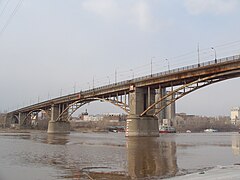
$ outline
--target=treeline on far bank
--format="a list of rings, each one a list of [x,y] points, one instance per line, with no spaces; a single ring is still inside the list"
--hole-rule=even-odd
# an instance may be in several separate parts
[[[206,129],[213,128],[211,129],[215,129],[221,132],[239,131],[240,126],[238,124],[238,126],[231,124],[231,121],[229,116],[225,116],[211,117],[204,116],[188,115],[184,113],[181,113],[177,114],[173,121],[173,126],[176,128],[177,132],[185,132],[188,130],[190,130],[192,132],[202,132]]]
[[[205,116],[188,115],[184,113],[178,113],[172,122],[172,124],[176,129],[177,132],[186,132],[188,129],[192,132],[202,132],[206,129],[212,128],[222,132],[239,131],[240,125],[235,125],[231,124],[230,117],[228,116],[209,117]],[[97,130],[95,131],[107,130],[109,127],[114,126],[125,126],[126,124],[126,116],[123,118],[116,117],[112,116],[114,117],[103,118],[102,120],[96,121],[84,121],[78,122],[73,119],[70,121],[71,123],[72,130],[88,130],[92,131]],[[49,119],[45,117],[43,119],[39,118],[37,124],[32,124],[31,122],[27,123],[30,125],[27,128],[43,130],[47,130],[48,124]],[[8,127],[12,127],[11,126],[7,124],[7,125],[3,123],[6,123],[4,118],[6,114],[0,113],[0,128]]]

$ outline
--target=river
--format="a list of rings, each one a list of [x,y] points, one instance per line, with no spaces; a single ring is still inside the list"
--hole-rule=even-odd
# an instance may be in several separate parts
[[[45,132],[33,131],[29,133],[0,133],[0,180],[50,180],[107,179],[152,179],[167,178],[184,174],[197,172],[221,165],[231,165],[240,163],[240,134],[236,133],[193,133],[171,134],[164,134],[156,138],[126,138],[124,133],[81,133],[73,132],[68,135],[49,135]]]

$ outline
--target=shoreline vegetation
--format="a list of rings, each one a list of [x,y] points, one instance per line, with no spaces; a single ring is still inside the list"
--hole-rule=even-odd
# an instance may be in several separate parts
[[[0,128],[0,133],[24,133],[41,132],[46,132],[47,134],[47,130],[31,129],[20,129],[4,128]],[[73,129],[69,132],[87,133],[107,133],[112,132],[105,129],[99,130],[88,128],[90,129],[84,128],[79,128],[77,129]],[[229,130],[225,131],[221,131],[213,132],[214,133],[222,132],[239,133],[239,131],[237,130]],[[208,133],[209,132],[204,132],[204,130],[200,131],[197,132],[195,131],[190,133]],[[187,132],[175,132],[178,133],[184,133],[191,134]],[[115,132],[118,133],[126,133],[124,132]]]
[[[230,116],[226,116],[210,117],[204,116],[188,115],[184,113],[177,113],[175,118],[171,121],[171,125],[175,128],[177,133],[182,133],[189,132],[193,133],[204,132],[205,129],[215,129],[219,132],[239,132],[240,125],[235,125],[231,124]],[[125,128],[127,116],[125,115],[116,115],[114,116],[104,116],[98,120],[81,120],[81,117],[74,117],[70,120],[71,126],[71,131],[82,132],[106,132],[110,131],[114,127],[121,127]],[[30,119],[25,128],[20,127],[21,131],[28,130],[42,130],[47,131],[49,119],[47,118],[39,118],[38,121],[31,122]],[[4,114],[0,114],[0,132],[2,128],[19,129],[19,124],[10,124],[14,122],[7,122],[4,119]],[[91,116],[86,116],[90,119]],[[161,124],[161,122],[158,123]],[[12,130],[7,130],[10,131]]]

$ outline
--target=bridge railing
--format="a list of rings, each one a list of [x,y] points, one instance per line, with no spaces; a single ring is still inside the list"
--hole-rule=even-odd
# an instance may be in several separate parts
[[[196,64],[188,66],[178,68],[170,70],[157,73],[150,75],[140,77],[129,80],[127,80],[112,84],[99,87],[96,87],[96,88],[84,91],[82,92],[87,93],[91,93],[95,91],[107,89],[112,88],[118,86],[124,85],[132,83],[134,83],[151,78],[154,78],[170,74],[175,73],[181,72],[182,71],[194,69],[207,66],[216,64],[220,63],[227,62],[235,60],[239,60],[240,59],[240,55],[234,55],[236,56],[232,56],[219,59],[205,62],[198,64]],[[59,97],[60,98],[69,97],[70,95],[65,95],[67,96]],[[74,94],[70,94],[72,95]],[[56,99],[58,99],[57,97]]]
[[[236,60],[240,59],[240,55],[236,55],[234,56],[228,57],[214,60],[197,64],[192,65],[183,67],[170,70],[158,73],[152,74],[154,75],[149,75],[141,77],[136,78],[131,80],[122,81],[118,83],[113,84],[100,87],[94,89],[95,90],[99,90],[107,88],[114,87],[119,85],[123,85],[124,84],[137,82],[142,80],[151,78],[152,77],[157,77],[174,73],[177,73],[185,70],[189,70],[193,69],[207,66],[220,63]],[[84,91],[87,92],[92,92],[93,90],[93,89],[91,90]]]
[[[107,89],[112,88],[118,86],[125,85],[138,82],[144,80],[151,78],[161,77],[162,76],[174,73],[176,73],[187,70],[195,69],[211,65],[221,63],[238,60],[240,60],[240,55],[234,55],[236,56],[232,56],[219,59],[201,63],[183,67],[157,73],[150,75],[140,77],[129,80],[127,80],[112,84],[103,86],[81,92],[83,93],[92,93],[95,91]],[[55,100],[55,101],[70,97],[79,93],[74,93],[75,94],[64,95],[66,96],[58,97],[50,100],[53,100],[51,101]],[[48,100],[43,102],[35,104],[36,105],[40,105],[50,101]],[[29,107],[33,105],[28,106]],[[26,106],[25,108],[27,108]]]
[[[108,89],[109,88],[118,86],[131,83],[136,83],[136,82],[151,78],[159,77],[162,76],[174,73],[177,73],[182,71],[194,69],[207,66],[216,64],[240,59],[240,55],[234,55],[236,56],[232,56],[219,59],[214,60],[201,63],[188,66],[183,67],[157,73],[150,75],[140,77],[132,79],[133,80],[127,80],[112,84],[104,86],[99,87],[92,89],[84,91],[85,93],[89,93],[98,90]]]

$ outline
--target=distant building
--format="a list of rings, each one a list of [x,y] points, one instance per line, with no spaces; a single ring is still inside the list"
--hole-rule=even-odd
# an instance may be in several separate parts
[[[235,107],[231,109],[231,124],[238,125],[240,124],[240,107]]]
[[[107,114],[103,114],[103,119],[108,121],[111,122],[115,122],[126,121],[126,119],[127,115],[118,113],[105,113]]]
[[[86,115],[88,116],[84,116],[83,120],[86,121],[99,121],[103,119],[104,118],[100,116],[90,115]]]
[[[100,116],[96,115],[89,115],[87,111],[87,108],[86,111],[79,116],[79,120],[75,120],[75,122],[80,121],[80,122],[83,121],[98,121],[104,119]]]
[[[79,119],[75,118],[71,119],[76,122],[80,121],[78,122],[87,121],[99,121],[104,120],[110,122],[115,122],[126,121],[126,119],[127,115],[118,113],[109,113],[94,115],[89,115],[87,111],[86,109],[86,111],[82,113],[79,115]]]

